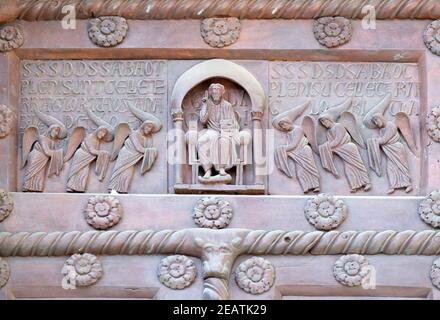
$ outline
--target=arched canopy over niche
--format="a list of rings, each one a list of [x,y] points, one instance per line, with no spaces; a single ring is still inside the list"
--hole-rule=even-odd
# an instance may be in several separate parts
[[[263,113],[266,106],[266,99],[264,91],[261,85],[253,75],[243,67],[235,63],[222,59],[212,59],[200,63],[189,69],[181,75],[175,83],[171,97],[171,113],[178,113],[182,112],[182,103],[185,96],[191,89],[204,81],[213,78],[224,78],[234,82],[244,88],[250,97],[252,106],[252,112],[258,112]]]

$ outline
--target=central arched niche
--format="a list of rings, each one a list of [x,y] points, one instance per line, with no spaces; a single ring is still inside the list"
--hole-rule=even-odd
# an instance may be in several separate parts
[[[211,192],[220,193],[265,194],[264,178],[261,174],[257,176],[254,164],[247,165],[243,175],[245,182],[238,185],[237,183],[227,184],[201,185],[194,181],[194,171],[188,163],[187,147],[184,134],[188,131],[189,123],[196,121],[199,130],[198,114],[200,101],[210,84],[215,82],[223,84],[226,90],[225,98],[233,105],[235,111],[241,116],[241,128],[248,128],[252,133],[253,138],[251,149],[251,155],[262,154],[263,146],[260,132],[257,136],[255,133],[263,128],[261,122],[266,109],[266,98],[263,88],[253,75],[243,67],[235,63],[221,59],[213,59],[198,64],[189,69],[180,76],[176,82],[171,97],[171,113],[176,131],[176,158],[178,164],[174,165],[175,171],[174,189],[176,193],[207,193]]]

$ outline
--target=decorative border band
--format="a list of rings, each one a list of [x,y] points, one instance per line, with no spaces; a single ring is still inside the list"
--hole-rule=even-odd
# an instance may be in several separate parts
[[[64,256],[85,252],[100,255],[137,255],[160,254],[181,254],[199,257],[203,255],[203,251],[197,241],[216,243],[233,243],[239,240],[240,244],[236,251],[237,255],[243,254],[256,255],[307,255],[365,254],[370,255],[378,254],[397,255],[438,255],[440,251],[440,231],[429,230],[417,231],[408,230],[402,231],[389,230],[383,231],[314,231],[310,232],[298,231],[231,229],[214,230],[197,228],[199,229],[183,229],[178,231],[168,230],[154,231],[150,230],[138,231],[131,230],[125,231],[87,231],[53,232],[49,233],[41,232],[20,232],[16,233],[0,232],[0,256],[4,257],[13,256]]]
[[[171,6],[168,0],[60,0],[56,1],[48,0],[37,1],[31,0],[5,0],[0,3],[0,23],[21,19],[30,21],[41,20],[58,20],[63,17],[62,8],[66,5],[72,5],[76,7],[77,18],[84,19],[100,16],[117,15],[130,19],[198,19],[222,16],[237,17],[243,19],[313,19],[325,16],[340,16],[352,19],[360,19],[366,14],[361,11],[363,7],[370,5],[376,7],[376,19],[440,19],[440,2],[436,0],[367,0],[363,1],[341,0],[289,0],[267,1],[241,0],[220,0],[216,1],[196,0],[181,0]]]

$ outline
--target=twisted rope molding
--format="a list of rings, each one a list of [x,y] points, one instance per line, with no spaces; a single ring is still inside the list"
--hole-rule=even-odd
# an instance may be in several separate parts
[[[383,231],[331,231],[327,232],[319,231],[306,232],[300,231],[273,231],[238,229],[211,230],[207,229],[184,229],[177,231],[170,230],[154,231],[150,230],[140,231],[89,231],[53,232],[49,233],[41,232],[20,232],[16,233],[0,232],[0,256],[65,256],[77,253],[87,252],[98,255],[184,254],[192,256],[200,257],[201,249],[195,244],[194,239],[200,236],[204,241],[217,242],[229,242],[238,237],[243,239],[238,254],[261,255],[303,255],[310,254],[314,255],[359,254],[371,255],[376,254],[399,255],[438,255],[440,251],[440,231],[431,230],[417,231],[408,230],[404,231],[387,230]]]
[[[377,19],[440,19],[440,2],[436,0],[268,0],[264,1],[246,0],[218,0],[214,1],[198,0],[180,0],[175,2],[167,0],[34,0],[2,0],[0,6],[0,23],[21,19],[30,21],[39,20],[60,20],[64,15],[61,10],[66,5],[75,5],[78,19],[85,19],[96,16],[111,15],[118,15],[130,19],[198,19],[219,16],[230,16],[245,19],[313,19],[324,16],[341,16],[352,19],[359,19],[363,17],[362,8],[367,5],[375,6]]]

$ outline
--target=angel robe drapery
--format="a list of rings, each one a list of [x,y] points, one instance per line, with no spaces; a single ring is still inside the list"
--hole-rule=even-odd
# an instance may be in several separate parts
[[[134,132],[128,137],[124,143],[124,147],[120,151],[115,165],[113,171],[108,188],[110,190],[115,190],[120,193],[127,193],[129,189],[135,170],[135,165],[143,158],[141,169],[141,175],[150,170],[157,157],[157,149],[151,147],[152,143],[151,137],[145,138],[141,138],[139,132]],[[146,140],[147,147],[144,147],[144,142],[139,140]]]
[[[382,149],[387,159],[386,165],[386,169],[390,187],[391,189],[405,188],[411,185],[411,178],[409,172],[409,168],[405,149],[404,145],[400,142],[400,137],[397,128],[393,122],[387,122],[386,127],[380,130],[381,136],[380,138],[370,138],[367,143],[369,160],[370,160],[370,165],[374,171],[380,175],[381,173],[380,165],[381,165],[380,148]]]
[[[337,175],[337,173],[332,154],[334,153],[340,157],[344,164],[344,170],[350,187],[353,191],[370,183],[368,172],[364,164],[357,147],[351,140],[350,136],[343,125],[335,122],[334,126],[327,131],[327,142],[319,146],[319,151],[322,164],[325,169]]]
[[[27,166],[24,178],[23,191],[43,192],[44,187],[46,171],[45,170],[49,162],[48,176],[59,174],[63,166],[63,149],[56,149],[56,142],[48,137],[45,136],[35,143],[33,150],[29,153],[27,161]]]
[[[89,174],[90,164],[97,158],[96,168],[96,172],[101,182],[105,176],[108,167],[110,156],[108,152],[104,151],[99,152],[95,149],[99,146],[97,145],[94,147],[90,148],[85,140],[83,141],[80,148],[76,151],[73,158],[68,176],[67,185],[67,189],[79,192],[84,192],[86,189],[87,182]]]
[[[289,157],[295,162],[296,174],[298,180],[301,187],[304,192],[319,188],[319,174],[316,166],[311,147],[308,145],[308,141],[300,127],[296,127],[287,134],[288,140],[288,145],[278,147],[275,154],[275,162],[278,168],[279,168],[288,175],[291,175],[290,170],[287,166],[287,173],[281,164],[284,163],[288,166],[287,161],[287,157]],[[297,141],[298,137],[300,140],[298,144],[293,150],[288,150],[289,145]],[[301,134],[301,138],[296,136]]]

